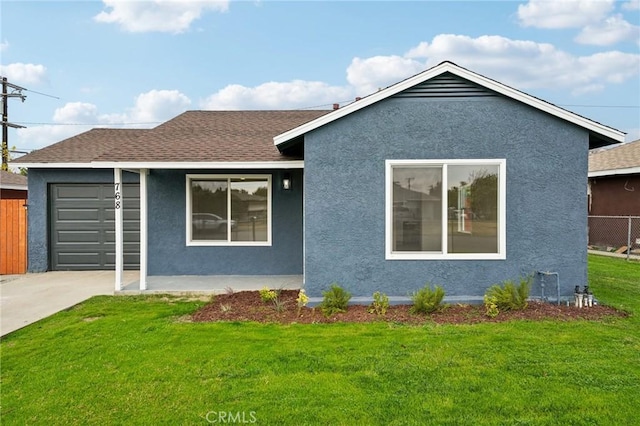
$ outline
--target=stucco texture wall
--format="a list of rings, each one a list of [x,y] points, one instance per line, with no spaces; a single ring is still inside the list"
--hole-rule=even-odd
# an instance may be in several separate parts
[[[515,101],[500,96],[483,98],[439,99],[387,99],[307,134],[305,140],[305,286],[310,295],[317,296],[333,282],[337,282],[357,296],[370,296],[376,290],[392,296],[405,296],[428,283],[442,285],[448,296],[479,298],[490,285],[538,271],[559,272],[563,297],[572,294],[574,286],[586,284],[586,200],[588,135],[585,130]],[[506,260],[385,260],[385,159],[478,159],[506,158],[507,197]],[[555,295],[555,279],[547,280],[547,294]],[[531,290],[533,296],[540,295],[539,278]]]
[[[102,183],[106,184],[114,182],[113,170],[77,169],[39,169],[34,168],[29,169],[28,218],[28,272],[43,272],[49,270],[49,216],[48,212],[49,200],[49,184],[62,183]],[[123,175],[123,181],[127,183],[139,183],[138,175],[126,172]]]
[[[148,179],[149,200],[148,205],[149,218],[148,237],[149,250],[148,269],[150,275],[302,275],[302,170],[290,170],[292,189],[287,191],[281,189],[282,171],[266,170],[254,172],[257,174],[272,174],[272,246],[186,246],[186,174],[217,174],[210,170],[191,171],[173,170],[151,170]],[[222,174],[249,174],[247,170],[225,170]]]

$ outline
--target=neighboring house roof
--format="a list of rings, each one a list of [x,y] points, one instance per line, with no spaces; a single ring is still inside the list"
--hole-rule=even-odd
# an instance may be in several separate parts
[[[28,181],[27,177],[22,175],[6,171],[0,171],[0,189],[11,190],[22,190],[26,191],[28,189],[27,182]]]
[[[277,135],[273,140],[275,145],[281,149],[285,149],[305,134],[340,118],[436,77],[449,73],[477,84],[498,93],[518,101],[584,128],[589,131],[591,147],[603,146],[624,141],[624,132],[615,129],[601,124],[510,87],[459,66],[451,62],[445,61],[438,65],[368,96],[362,98],[346,106],[282,134]]]
[[[640,174],[640,139],[633,142],[625,143],[614,147],[593,152],[589,154],[589,177],[606,176],[610,175],[631,174]]]
[[[274,136],[325,114],[327,110],[296,110],[292,111],[188,111],[152,129],[140,130],[108,129],[95,129],[21,157],[16,163],[28,167],[54,167],[53,163],[65,165],[100,168],[148,168],[157,167],[170,168],[211,167],[231,163],[238,166],[260,163],[266,166],[279,162],[297,160],[302,158],[282,155],[272,142]]]

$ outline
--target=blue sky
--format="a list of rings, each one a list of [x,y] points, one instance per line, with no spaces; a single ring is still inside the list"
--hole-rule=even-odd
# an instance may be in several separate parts
[[[307,1],[287,2],[265,1],[25,1],[1,1],[0,72],[13,83],[27,88],[27,101],[10,100],[9,119],[28,128],[10,131],[9,144],[20,150],[34,150],[95,127],[150,128],[189,109],[277,109],[330,108],[333,103],[344,104],[447,60],[629,134],[626,141],[640,139],[640,1],[576,0],[559,1],[359,1],[347,2]]]

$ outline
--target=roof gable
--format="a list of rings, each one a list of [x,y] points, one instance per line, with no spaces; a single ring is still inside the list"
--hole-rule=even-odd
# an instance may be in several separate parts
[[[356,101],[346,106],[291,130],[280,134],[273,138],[274,144],[280,148],[287,146],[294,140],[313,130],[382,100],[395,96],[400,97],[416,96],[427,97],[436,97],[443,94],[449,89],[449,96],[456,93],[466,96],[476,95],[485,96],[491,92],[503,95],[523,103],[537,109],[584,128],[590,132],[590,146],[595,147],[602,146],[624,141],[624,132],[615,129],[601,124],[564,109],[461,67],[451,62],[447,61],[377,92]],[[462,84],[455,77],[468,81]]]

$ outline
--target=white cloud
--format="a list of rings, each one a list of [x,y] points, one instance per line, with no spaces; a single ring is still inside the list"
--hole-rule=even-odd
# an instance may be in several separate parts
[[[9,81],[15,84],[38,84],[46,81],[46,68],[42,65],[19,63],[13,63],[6,65],[0,65],[0,73],[8,78]]]
[[[425,69],[444,60],[450,60],[460,65],[520,89],[542,88],[549,89],[559,88],[571,90],[576,94],[590,92],[601,89],[608,83],[619,83],[638,76],[640,72],[640,55],[614,51],[599,53],[587,56],[576,56],[558,49],[550,44],[510,39],[500,36],[482,36],[475,38],[460,35],[447,34],[435,36],[431,42],[423,42],[407,52],[406,57],[416,60],[424,58]]]
[[[70,102],[55,110],[52,117],[54,124],[31,126],[27,128],[17,130],[16,134],[18,138],[17,145],[31,149],[37,149],[97,127],[150,128],[175,116],[185,111],[191,103],[188,97],[176,90],[153,90],[136,96],[134,106],[121,113],[100,113],[98,107],[92,103],[82,102]]]
[[[365,96],[387,86],[447,60],[521,90],[536,89],[564,89],[576,96],[602,91],[610,84],[618,84],[640,76],[640,55],[615,51],[610,51],[584,56],[577,56],[556,48],[551,44],[486,35],[475,38],[462,35],[442,34],[433,38],[431,42],[422,42],[402,55],[378,56],[367,58],[354,58],[347,68],[347,86],[331,86],[325,83],[299,80],[288,82],[270,82],[253,87],[230,85],[213,94],[200,103],[201,108],[217,110],[302,108],[319,105],[325,106],[352,99],[356,96]]]
[[[125,118],[128,122],[149,123],[167,120],[185,111],[191,103],[190,99],[187,96],[176,90],[152,90],[148,92],[138,95],[135,102],[135,106],[127,111]]]
[[[98,109],[96,105],[90,103],[78,102],[69,102],[62,107],[56,109],[53,116],[53,121],[57,123],[66,124],[93,124],[99,122]]]
[[[614,0],[530,0],[527,4],[518,6],[517,15],[522,25],[526,27],[532,27],[553,29],[566,28],[576,28],[598,22],[607,16],[614,6]]]
[[[213,94],[201,102],[201,108],[211,110],[268,109],[296,109],[319,106],[352,99],[354,95],[353,89],[349,87],[331,86],[322,82],[295,80],[290,82],[268,82],[255,87],[248,87],[240,85],[230,85]]]
[[[379,56],[363,59],[357,57],[353,59],[347,70],[347,81],[356,88],[356,93],[364,95],[369,94],[413,75],[423,70],[425,65],[408,57],[403,57],[402,56]]]
[[[630,1],[623,3],[621,7],[624,10],[632,11],[636,10],[640,10],[640,0],[630,0]]]
[[[111,10],[101,12],[93,18],[98,22],[105,23],[116,23],[124,30],[130,32],[158,32],[181,33],[188,30],[193,21],[199,19],[204,12],[209,11],[224,12],[228,10],[229,0],[211,0],[189,1],[163,0],[147,1],[115,0],[102,0],[106,8]]]
[[[603,46],[610,45],[623,41],[631,41],[636,43],[640,43],[640,27],[629,23],[624,19],[622,15],[619,14],[609,17],[603,21],[584,27],[580,33],[574,40],[578,43]]]
[[[0,52],[4,52],[4,51],[8,50],[8,49],[10,45],[8,41],[4,40],[5,41],[0,42]]]

